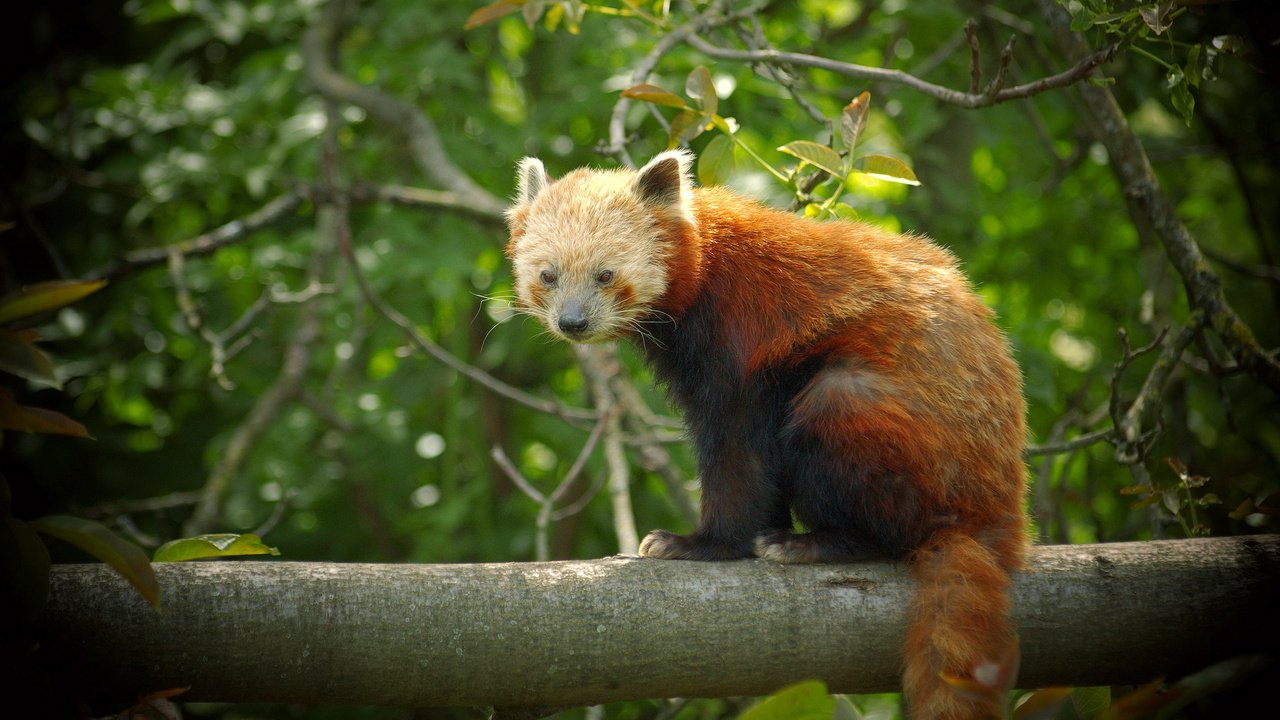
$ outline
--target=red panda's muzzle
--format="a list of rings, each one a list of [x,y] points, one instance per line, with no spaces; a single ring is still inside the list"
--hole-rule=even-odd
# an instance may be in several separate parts
[[[577,338],[585,335],[589,325],[585,305],[580,299],[568,299],[562,307],[557,322],[558,329],[568,337]]]

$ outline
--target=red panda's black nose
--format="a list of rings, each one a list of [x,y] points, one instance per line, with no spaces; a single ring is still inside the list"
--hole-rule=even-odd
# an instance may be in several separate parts
[[[584,332],[589,324],[585,314],[585,308],[581,302],[570,301],[565,304],[557,321],[558,329],[567,334],[578,334]]]

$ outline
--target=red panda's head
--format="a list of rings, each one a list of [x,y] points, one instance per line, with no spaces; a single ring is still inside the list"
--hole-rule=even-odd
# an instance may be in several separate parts
[[[516,297],[524,310],[536,316],[553,333],[572,342],[597,342],[644,331],[641,323],[651,316],[669,290],[672,262],[687,252],[677,247],[693,229],[689,167],[692,157],[684,150],[661,153],[639,171],[579,169],[553,182],[537,158],[525,158],[519,163],[517,199],[506,215],[512,236],[506,251],[513,264]]]

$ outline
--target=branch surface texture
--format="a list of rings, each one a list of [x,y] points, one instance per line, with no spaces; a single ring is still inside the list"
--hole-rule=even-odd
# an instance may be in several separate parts
[[[697,563],[618,557],[591,561],[454,565],[397,565],[255,562],[157,564],[163,603],[157,612],[105,565],[55,566],[48,618],[51,638],[79,663],[73,677],[94,678],[106,694],[130,702],[144,692],[190,686],[182,699],[227,702],[349,703],[408,706],[575,705],[645,698],[764,695],[798,679],[823,678],[834,693],[896,690],[907,599],[915,586],[904,566],[892,563],[784,566],[764,561]],[[1023,654],[1020,686],[1137,684],[1196,670],[1225,657],[1266,649],[1280,627],[1280,535],[1034,548],[1029,568],[1015,576],[1014,605]]]

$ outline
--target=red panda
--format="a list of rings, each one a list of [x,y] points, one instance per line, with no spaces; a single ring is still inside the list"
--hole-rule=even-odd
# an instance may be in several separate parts
[[[906,558],[918,583],[905,644],[904,693],[911,718],[956,719],[1000,717],[997,701],[954,691],[941,676],[971,677],[977,667],[1004,658],[1012,640],[1009,574],[1022,565],[1027,544],[1023,448],[1025,407],[1019,370],[991,313],[958,270],[953,255],[926,239],[847,221],[817,222],[772,209],[718,187],[692,187],[689,153],[679,150],[662,153],[638,171],[579,169],[553,182],[538,159],[525,157],[518,166],[517,200],[507,213],[516,298],[554,334],[575,343],[634,338],[682,411],[696,454],[702,489],[700,525],[687,536],[656,529],[643,538],[641,556],[705,561],[757,557],[788,563],[843,562],[879,558]]]

